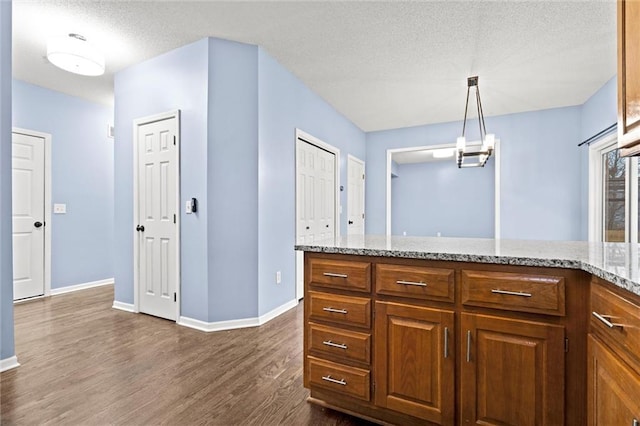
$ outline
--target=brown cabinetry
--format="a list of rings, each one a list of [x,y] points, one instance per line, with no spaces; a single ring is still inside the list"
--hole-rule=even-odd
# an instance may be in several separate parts
[[[454,421],[455,392],[454,387],[454,312],[449,310],[435,309],[396,303],[378,301],[376,305],[375,336],[376,341],[375,352],[375,372],[376,388],[375,403],[379,406],[405,413],[440,425],[451,425]]]
[[[618,127],[618,144],[624,156],[640,154],[640,77],[640,35],[640,2],[636,0],[618,0]]]
[[[461,372],[460,402],[462,423],[484,425],[561,425],[564,421],[564,327],[556,325],[483,315],[463,313],[461,317],[461,330],[464,340],[460,348]]]
[[[497,425],[544,425],[585,424],[586,317],[577,317],[578,310],[583,315],[588,294],[588,277],[571,271],[467,263],[305,253],[305,385],[311,389],[310,401],[373,420],[391,424],[451,425],[460,424]],[[573,352],[566,354],[568,337],[573,337]],[[587,287],[580,289],[577,282],[583,280]]]
[[[640,426],[640,304],[636,298],[622,296],[612,291],[606,283],[594,278],[591,288],[591,325],[588,343],[588,364],[587,368],[588,384],[588,425],[593,426],[623,425]]]

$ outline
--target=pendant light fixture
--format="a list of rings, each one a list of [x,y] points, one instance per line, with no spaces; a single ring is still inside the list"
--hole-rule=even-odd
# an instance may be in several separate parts
[[[47,58],[51,63],[60,68],[69,72],[87,76],[98,76],[104,74],[105,68],[105,60],[103,55],[81,35],[73,33],[67,35],[55,37],[50,39],[47,44]]]
[[[485,123],[483,113],[478,84],[478,76],[474,76],[467,79],[468,84],[465,111],[463,124],[462,135],[457,138],[456,149],[456,160],[458,168],[475,167],[483,167],[491,155],[495,146],[495,135],[486,133]],[[469,101],[469,95],[472,87],[475,87],[476,102],[480,135],[482,143],[480,147],[468,147],[466,144],[465,134]],[[470,163],[465,161],[466,158],[476,158],[477,160]]]

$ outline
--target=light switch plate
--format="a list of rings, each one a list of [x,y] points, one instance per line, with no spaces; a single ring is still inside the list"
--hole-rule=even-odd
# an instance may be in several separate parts
[[[54,204],[53,209],[53,213],[56,214],[66,214],[66,204]]]

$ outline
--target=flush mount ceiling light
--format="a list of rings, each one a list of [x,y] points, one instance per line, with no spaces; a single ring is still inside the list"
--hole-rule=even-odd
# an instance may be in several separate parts
[[[475,167],[483,167],[491,155],[495,145],[495,135],[486,133],[484,118],[478,85],[478,76],[468,77],[468,84],[465,111],[463,125],[462,136],[457,138],[456,149],[457,153],[456,160],[458,168]],[[476,101],[480,134],[482,143],[480,147],[467,147],[465,136],[470,89],[475,86]],[[465,158],[477,158],[477,161],[470,163],[464,163]]]
[[[105,68],[105,63],[104,56],[91,45],[82,35],[71,33],[67,35],[55,37],[50,39],[47,44],[47,59],[56,66],[64,70],[74,73],[87,76],[98,76],[104,74]]]

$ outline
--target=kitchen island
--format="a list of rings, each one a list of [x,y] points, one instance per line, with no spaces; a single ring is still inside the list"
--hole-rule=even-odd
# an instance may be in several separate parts
[[[640,344],[640,281],[638,275],[638,244],[369,236],[350,237],[295,247],[305,252],[305,306],[304,383],[311,391],[310,401],[378,422],[396,424],[501,424],[528,425],[630,424],[640,416],[640,408],[634,405],[640,396],[640,359],[636,358]],[[631,379],[612,387],[606,378],[623,374]]]

